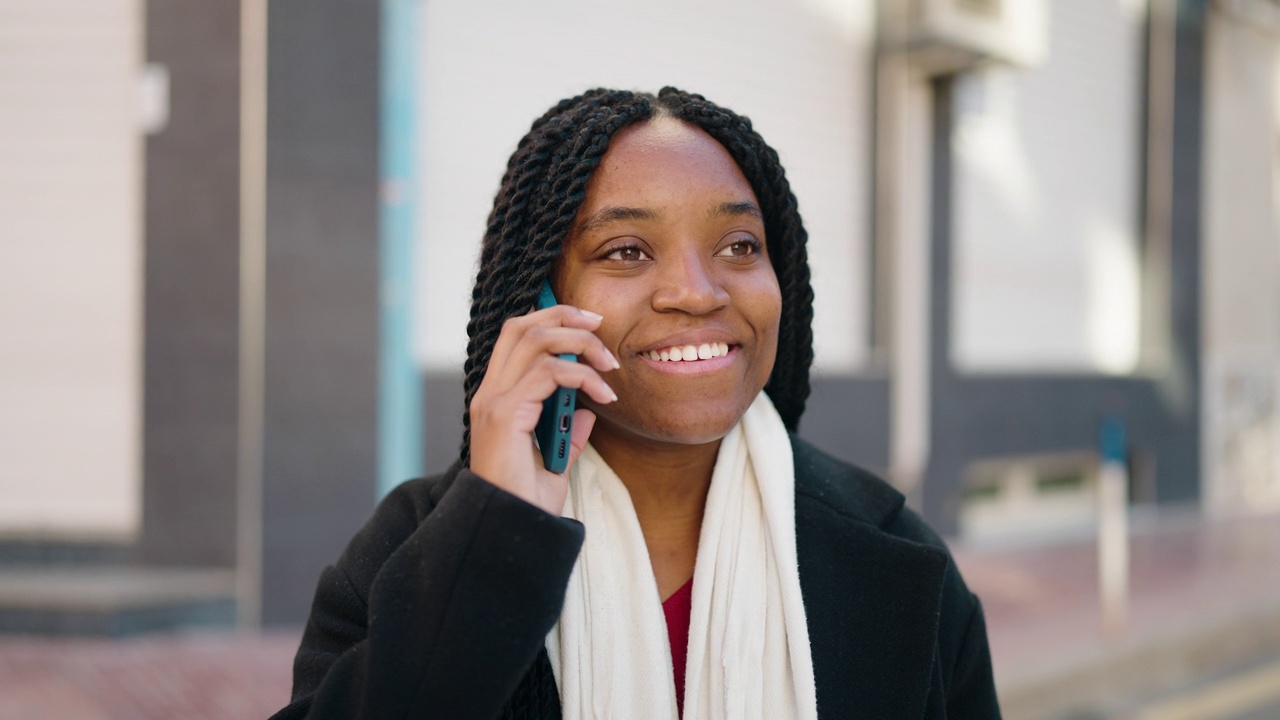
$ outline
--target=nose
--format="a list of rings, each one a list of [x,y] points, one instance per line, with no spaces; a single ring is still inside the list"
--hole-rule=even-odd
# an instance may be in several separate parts
[[[669,253],[659,261],[659,276],[652,300],[653,309],[660,312],[681,312],[693,315],[705,315],[728,305],[730,297],[716,271],[713,258],[703,257],[695,249],[673,255]]]

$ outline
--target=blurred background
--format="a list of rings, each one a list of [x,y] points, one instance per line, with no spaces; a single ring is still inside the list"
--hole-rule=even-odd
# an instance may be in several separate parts
[[[319,574],[397,482],[447,467],[460,444],[465,324],[483,224],[508,156],[533,119],[559,99],[598,85],[646,90],[674,84],[744,113],[782,156],[809,230],[816,298],[816,377],[800,433],[832,453],[887,475],[943,534],[985,608],[1006,718],[1280,718],[1280,3],[1275,0],[546,0],[0,0],[0,718],[263,718],[288,702],[291,661]]]

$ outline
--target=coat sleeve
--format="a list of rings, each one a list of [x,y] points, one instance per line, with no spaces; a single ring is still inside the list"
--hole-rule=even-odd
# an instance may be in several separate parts
[[[943,582],[934,670],[927,701],[926,717],[968,720],[999,720],[1001,716],[994,680],[991,655],[981,600],[967,587],[953,558],[950,558]],[[944,541],[910,509],[904,507],[896,518],[886,526],[886,530],[897,536],[943,549],[950,554]]]
[[[1001,717],[994,681],[991,657],[982,605],[977,597],[971,594],[972,608],[951,673],[951,681],[946,696],[946,717],[997,720]]]
[[[388,496],[335,565],[323,570],[295,663],[292,703],[273,716],[273,720],[356,718],[387,720],[410,717],[495,717],[543,646],[545,638],[559,616],[570,574],[583,540],[583,528],[578,522],[552,516],[463,469],[435,507],[423,513],[403,487]]]

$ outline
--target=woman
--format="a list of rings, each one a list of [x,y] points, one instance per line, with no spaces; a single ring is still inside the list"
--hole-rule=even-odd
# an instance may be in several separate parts
[[[387,497],[335,566],[325,569],[295,665],[294,701],[276,717],[609,718],[998,718],[981,606],[961,580],[941,542],[884,482],[817,450],[794,436],[809,391],[812,303],[803,227],[778,157],[742,117],[697,96],[666,87],[657,96],[599,89],[562,102],[533,124],[510,161],[488,224],[473,298],[466,377],[467,416],[461,460],[441,476],[405,483]],[[568,472],[547,472],[530,439],[544,402],[559,386],[578,389]],[[545,279],[562,304],[531,313]]]

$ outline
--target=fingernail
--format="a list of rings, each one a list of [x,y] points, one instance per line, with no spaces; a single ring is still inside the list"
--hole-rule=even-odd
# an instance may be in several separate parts
[[[612,396],[612,402],[616,402],[618,401],[618,397],[616,393],[610,387],[606,385],[606,387],[610,392]]]
[[[611,360],[613,365],[613,369],[620,369],[620,364],[616,357],[612,352],[607,351]]]
[[[596,321],[602,321],[603,316],[593,312],[583,309],[578,309],[583,315]]]

